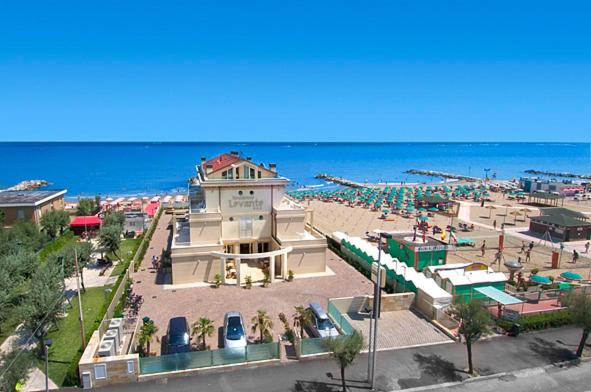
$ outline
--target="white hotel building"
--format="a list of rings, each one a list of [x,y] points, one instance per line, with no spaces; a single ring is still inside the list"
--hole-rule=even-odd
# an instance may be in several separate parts
[[[220,274],[223,283],[242,285],[248,275],[255,282],[263,279],[266,271],[271,281],[287,279],[290,270],[296,277],[322,275],[327,272],[326,259],[327,240],[306,226],[306,209],[284,198],[284,190],[289,180],[278,175],[275,164],[264,165],[253,163],[250,158],[242,158],[236,153],[229,153],[207,160],[203,158],[197,168],[197,176],[191,180],[189,188],[189,211],[186,218],[175,222],[173,226],[172,259],[172,281],[174,285],[213,281],[216,274]]]

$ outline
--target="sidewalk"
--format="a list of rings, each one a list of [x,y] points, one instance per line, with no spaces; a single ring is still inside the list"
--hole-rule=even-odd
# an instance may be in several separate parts
[[[173,378],[151,382],[127,384],[100,389],[106,391],[132,391],[153,392],[162,390],[163,381],[167,384],[165,388],[176,391],[253,391],[262,392],[285,391],[327,391],[340,390],[339,370],[334,360],[326,359],[296,362],[270,368],[264,366],[260,368],[188,377]],[[576,349],[580,336],[579,328],[565,327],[562,328],[523,334],[516,338],[500,337],[478,343],[473,347],[474,364],[481,376],[538,367],[575,358],[572,352]],[[379,352],[376,373],[377,389],[384,391],[396,390],[464,380],[467,376],[463,369],[467,368],[466,351],[464,344],[455,343],[399,350]],[[366,391],[368,387],[365,381],[367,374],[367,355],[361,355],[357,360],[345,373],[351,391]]]

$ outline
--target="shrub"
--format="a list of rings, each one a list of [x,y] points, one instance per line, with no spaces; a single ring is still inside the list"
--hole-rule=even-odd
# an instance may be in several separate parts
[[[249,275],[248,274],[245,278],[245,288],[247,289],[251,289],[252,285],[252,277]]]
[[[294,276],[294,272],[291,270],[289,270],[288,273],[288,278],[287,280],[291,282],[292,280],[293,282]]]
[[[572,323],[570,312],[566,310],[523,316],[517,322],[521,327],[521,331],[529,331],[562,326],[567,325]],[[515,323],[510,321],[500,319],[495,322],[498,326],[504,329],[508,329]]]
[[[537,275],[539,273],[539,269],[538,268],[534,268],[531,270],[531,274],[533,275]]]
[[[222,276],[218,273],[219,274],[215,274],[214,279],[214,284],[216,288],[219,288],[221,284],[222,280]]]

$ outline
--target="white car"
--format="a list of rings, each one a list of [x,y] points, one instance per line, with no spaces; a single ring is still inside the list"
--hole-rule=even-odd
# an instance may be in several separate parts
[[[323,309],[320,304],[316,303],[311,303],[309,307],[311,311],[313,319],[311,328],[314,335],[318,337],[326,338],[339,336],[340,335],[338,331],[326,313]]]
[[[226,313],[224,320],[224,347],[233,349],[240,348],[245,348],[247,344],[244,325],[242,317],[240,313],[236,311]]]

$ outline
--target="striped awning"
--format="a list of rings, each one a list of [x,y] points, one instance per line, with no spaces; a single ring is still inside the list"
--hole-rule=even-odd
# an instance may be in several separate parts
[[[523,301],[506,293],[491,286],[486,286],[484,287],[475,288],[475,292],[476,291],[495,301],[500,303],[504,305],[509,305],[522,303]]]

